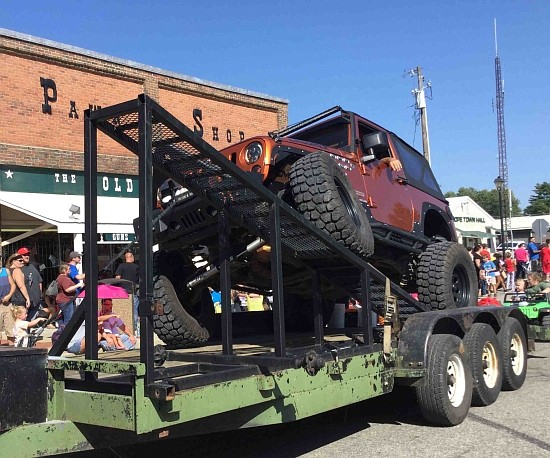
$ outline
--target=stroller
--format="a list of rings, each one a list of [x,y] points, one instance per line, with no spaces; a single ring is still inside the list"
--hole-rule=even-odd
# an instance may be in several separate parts
[[[23,347],[30,348],[35,346],[37,342],[43,339],[42,334],[44,330],[49,325],[55,322],[61,318],[62,314],[61,310],[57,310],[59,311],[46,320],[40,323],[39,325],[28,330],[27,334],[26,339],[21,339],[17,347]],[[37,316],[39,317],[42,312],[38,312]]]

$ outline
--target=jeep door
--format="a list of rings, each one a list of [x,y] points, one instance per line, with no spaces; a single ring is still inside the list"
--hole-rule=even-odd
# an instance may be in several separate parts
[[[387,163],[382,162],[383,157],[367,158],[368,151],[364,151],[360,144],[358,154],[363,157],[362,164],[363,178],[366,195],[366,201],[373,217],[377,222],[387,224],[406,231],[412,231],[414,222],[412,201],[410,196],[408,182],[404,170],[393,171]],[[373,127],[359,122],[359,139],[362,139],[364,134],[374,132]],[[399,159],[390,145],[385,156]],[[387,133],[379,131],[381,135],[387,137]]]

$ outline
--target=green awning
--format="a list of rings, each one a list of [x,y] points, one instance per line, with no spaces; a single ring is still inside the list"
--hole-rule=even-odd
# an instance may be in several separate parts
[[[471,231],[461,230],[462,234],[462,236],[480,238],[495,238],[499,237],[498,235],[479,231]]]

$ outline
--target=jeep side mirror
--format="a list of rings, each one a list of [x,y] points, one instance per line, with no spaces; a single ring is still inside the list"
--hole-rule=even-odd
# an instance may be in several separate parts
[[[362,145],[366,154],[361,159],[362,162],[366,163],[371,161],[375,159],[379,159],[384,157],[388,155],[389,145],[386,133],[380,132],[375,132],[368,134],[364,135],[361,140]]]

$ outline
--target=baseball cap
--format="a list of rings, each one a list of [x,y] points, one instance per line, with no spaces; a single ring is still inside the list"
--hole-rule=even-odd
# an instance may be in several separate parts
[[[31,253],[31,251],[27,248],[25,247],[21,247],[17,252],[18,254],[23,255],[27,255]]]
[[[75,251],[71,251],[69,255],[69,259],[72,260],[74,258],[83,256],[81,254],[81,253]]]

